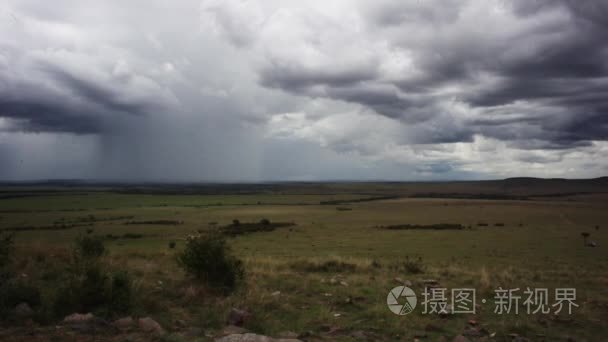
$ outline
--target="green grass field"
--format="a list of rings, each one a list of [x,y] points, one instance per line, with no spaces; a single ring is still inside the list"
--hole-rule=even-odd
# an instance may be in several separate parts
[[[182,334],[184,326],[201,328],[204,332],[198,339],[207,340],[220,335],[229,310],[234,307],[245,309],[253,314],[244,327],[254,332],[274,336],[290,331],[308,340],[449,340],[470,330],[472,319],[484,336],[468,335],[467,339],[512,340],[514,334],[533,340],[557,341],[567,339],[601,341],[608,335],[608,226],[608,196],[601,194],[535,198],[527,200],[503,200],[400,197],[393,199],[346,203],[350,200],[370,197],[374,194],[406,194],[395,187],[357,184],[310,192],[285,190],[256,194],[201,195],[133,194],[104,191],[68,190],[30,196],[0,199],[0,228],[14,231],[16,242],[16,263],[20,273],[39,286],[46,284],[42,274],[61,265],[74,239],[87,233],[99,236],[141,234],[141,239],[107,239],[108,254],[104,257],[113,268],[126,270],[134,275],[138,298],[133,316],[152,316],[169,332],[159,339],[192,340]],[[228,297],[215,295],[191,280],[177,267],[174,255],[182,248],[187,235],[229,224],[235,219],[245,222],[257,222],[264,218],[276,222],[294,222],[296,226],[244,235],[228,239],[234,253],[245,262],[246,285]],[[548,288],[552,303],[554,288],[576,288],[578,308],[571,314],[526,314],[522,295],[518,314],[494,314],[494,289]],[[422,294],[427,279],[436,280],[441,288],[474,288],[478,292],[476,314],[422,314]],[[410,281],[411,287],[418,295],[418,305],[412,313],[400,317],[389,311],[386,301],[389,290]],[[405,224],[431,225],[442,223],[463,224],[464,230],[385,230],[378,226]],[[33,327],[12,323],[3,323],[4,336],[17,338]],[[589,232],[597,248],[584,247],[582,232]],[[413,270],[404,263],[408,260],[420,260],[421,271]],[[126,222],[175,221],[179,224],[126,224]],[[329,199],[347,201],[333,206],[318,204]],[[41,340],[56,333],[42,330],[36,336]],[[322,267],[328,261],[337,261],[337,267]],[[177,242],[175,250],[168,247],[171,241]]]

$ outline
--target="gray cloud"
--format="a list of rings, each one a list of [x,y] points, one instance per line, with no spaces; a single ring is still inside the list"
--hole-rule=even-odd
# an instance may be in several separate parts
[[[338,179],[454,179],[507,176],[598,176],[605,172],[608,158],[608,22],[608,6],[601,1],[403,0],[353,1],[348,0],[299,2],[279,0],[203,0],[199,3],[151,1],[85,3],[71,0],[61,0],[48,4],[33,0],[10,0],[0,11],[0,53],[0,178],[86,177],[91,178],[210,180]]]
[[[597,13],[606,13],[607,6],[599,2],[555,1],[517,1],[510,5],[506,3],[465,1],[435,2],[382,1],[374,4],[363,3],[358,14],[361,22],[355,27],[365,27],[367,31],[342,27],[330,17],[322,18],[331,23],[329,32],[315,31],[318,42],[307,34],[296,35],[290,48],[304,53],[285,53],[281,44],[274,45],[275,32],[262,26],[255,42],[268,55],[259,72],[261,85],[308,97],[324,97],[361,105],[383,115],[410,123],[429,121],[429,125],[447,126],[442,121],[455,114],[437,104],[454,99],[461,101],[477,112],[476,118],[466,118],[468,133],[438,135],[436,142],[470,141],[474,134],[505,140],[518,140],[511,145],[527,149],[536,146],[555,148],[572,148],[589,145],[592,140],[607,140],[608,130],[603,119],[606,113],[608,88],[608,46],[606,42],[606,18]],[[400,70],[382,70],[398,52],[406,57],[407,67]],[[362,46],[353,53],[364,57],[355,59],[339,54],[341,49],[350,50],[353,35]],[[266,25],[272,29],[276,15],[267,16]],[[483,18],[484,11],[497,11],[494,17]],[[521,114],[517,120],[502,117],[513,113]],[[314,60],[309,63],[302,62],[306,52]],[[508,110],[494,111],[503,106],[511,106]],[[376,63],[360,63],[366,58]],[[329,55],[337,51],[334,59]]]
[[[118,120],[125,115],[144,115],[157,111],[168,110],[174,103],[174,98],[152,80],[136,75],[120,73],[110,69],[105,65],[90,64],[101,62],[90,56],[58,50],[53,52],[39,51],[32,53],[21,51],[7,54],[4,59],[4,65],[0,65],[0,78],[3,84],[0,88],[0,117],[12,119],[12,125],[3,129],[10,131],[53,132],[64,132],[82,134],[100,133],[114,120]]]

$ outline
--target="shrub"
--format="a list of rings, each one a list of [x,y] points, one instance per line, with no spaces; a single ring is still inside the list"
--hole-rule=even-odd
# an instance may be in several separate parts
[[[252,233],[257,232],[267,232],[272,231],[278,228],[294,226],[296,224],[289,222],[271,222],[267,220],[265,221],[263,220],[257,223],[240,223],[236,225],[234,224],[220,227],[219,231],[220,233],[228,236],[233,237],[240,235]]]
[[[108,276],[99,264],[89,264],[84,271],[84,276],[78,286],[80,300],[79,301],[83,308],[91,310],[104,304],[107,300],[105,286],[108,280]]]
[[[265,218],[261,220],[260,223],[262,225],[266,225],[264,226],[270,225],[270,220]]]
[[[7,234],[7,235],[0,237],[0,267],[4,267],[10,263],[12,255],[13,249],[13,235]]]
[[[421,257],[419,257],[416,259],[410,259],[408,255],[403,265],[405,270],[405,271],[411,274],[415,274],[424,273],[424,266],[423,261]]]
[[[113,274],[111,282],[109,301],[111,311],[116,312],[123,313],[127,312],[131,309],[132,305],[132,282],[131,278],[128,273],[122,271]]]
[[[138,239],[143,238],[143,234],[133,233],[126,233],[121,237],[124,239]]]
[[[103,241],[100,237],[88,236],[82,236],[77,238],[75,247],[74,249],[75,257],[79,258],[80,257],[87,259],[95,259],[101,257],[105,252],[105,247]]]
[[[176,243],[175,241],[171,241],[170,243],[169,241],[169,247],[170,249],[174,249],[176,247]]]
[[[187,274],[215,289],[220,290],[225,294],[232,292],[243,281],[244,273],[242,262],[233,256],[229,247],[223,237],[217,234],[206,235],[189,238],[183,251],[177,257],[177,261],[179,266],[184,269]]]
[[[53,306],[53,310],[58,317],[73,312],[88,312],[97,310],[106,304],[108,301],[106,286],[108,280],[108,276],[98,263],[89,262],[83,265],[69,269],[67,273],[62,286],[58,289]]]
[[[41,298],[40,291],[35,287],[28,284],[17,281],[13,279],[6,282],[0,285],[0,307],[11,309],[20,303],[24,302],[34,307],[41,305]]]
[[[240,221],[238,219],[234,219],[232,222],[234,223],[231,223],[235,226],[236,226],[240,225]]]
[[[331,273],[352,272],[357,269],[357,265],[340,261],[334,260],[330,260],[325,262],[317,263],[306,261],[302,261],[296,262],[291,264],[291,268],[297,271],[312,272]]]
[[[0,238],[0,285],[4,282],[10,277],[10,273],[8,269],[12,261],[13,251],[13,235],[6,235],[1,237]]]
[[[129,311],[132,305],[132,281],[127,273],[121,271],[113,273],[107,271],[107,268],[99,257],[105,253],[105,248],[101,239],[86,236],[77,239],[74,245],[73,258],[66,271],[54,299],[53,310],[56,316],[60,317],[71,312],[95,312],[105,315],[113,313],[124,313]],[[88,252],[85,248],[89,248]]]
[[[55,294],[52,304],[52,313],[57,317],[61,317],[73,312],[80,310],[79,305],[79,297],[76,291],[76,286],[69,285],[65,285],[58,288]]]

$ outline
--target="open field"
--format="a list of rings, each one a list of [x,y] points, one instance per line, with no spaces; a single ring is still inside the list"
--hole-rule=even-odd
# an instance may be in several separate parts
[[[0,229],[15,234],[15,266],[23,280],[42,289],[42,301],[53,296],[53,273],[61,272],[75,238],[86,234],[102,237],[109,252],[103,257],[113,269],[127,270],[133,277],[137,296],[131,315],[154,317],[168,332],[157,339],[174,340],[209,340],[222,334],[230,308],[242,308],[252,314],[243,327],[254,332],[276,337],[290,331],[306,340],[451,340],[464,333],[468,339],[512,341],[514,334],[535,341],[575,340],[602,341],[608,336],[608,184],[602,180],[574,182],[521,180],[509,182],[429,183],[383,183],[285,184],[216,188],[165,188],[143,187],[139,189],[48,186],[27,187],[7,186],[0,193]],[[214,294],[186,276],[175,263],[175,256],[184,246],[186,236],[231,224],[236,219],[243,223],[267,221],[296,223],[292,226],[227,238],[235,255],[244,261],[246,285],[227,297]],[[577,296],[573,314],[526,314],[522,295],[518,314],[494,314],[494,289],[548,288],[552,304],[554,288],[576,288]],[[440,288],[474,288],[477,292],[476,314],[422,314],[421,294],[432,278]],[[92,335],[56,329],[53,315],[44,315],[30,322],[8,319],[0,329],[0,339],[21,340],[24,335],[37,340],[69,338],[95,339]],[[386,299],[390,289],[407,282],[418,295],[418,307],[409,315],[397,316],[387,309]],[[106,339],[124,340],[125,332],[96,332]],[[425,225],[460,224],[464,229],[424,229]],[[581,234],[587,231],[597,247],[585,247]],[[395,225],[412,225],[420,229],[383,229]],[[149,336],[132,332],[128,338],[146,340]],[[196,336],[185,334],[192,326],[201,329]]]

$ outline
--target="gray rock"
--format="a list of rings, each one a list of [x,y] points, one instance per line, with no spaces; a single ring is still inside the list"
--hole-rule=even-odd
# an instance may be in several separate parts
[[[122,318],[116,320],[112,323],[114,327],[118,328],[120,330],[127,330],[134,326],[135,321],[134,323],[133,317],[130,316]]]
[[[94,319],[94,315],[92,313],[82,314],[78,313],[74,313],[70,315],[69,315],[64,318],[63,322],[67,324],[81,323],[91,321]]]
[[[146,317],[144,318],[140,318],[138,321],[138,325],[140,329],[141,330],[148,333],[154,333],[160,335],[164,334],[165,332],[161,325],[150,317]]]
[[[427,287],[435,287],[439,286],[439,281],[438,281],[434,279],[423,279],[419,282],[421,283]]]
[[[83,334],[97,334],[112,328],[112,326],[106,321],[100,318],[95,317],[92,313],[82,314],[78,313],[74,313],[65,317],[63,321],[64,324],[73,330]]]
[[[28,303],[22,302],[15,307],[15,312],[16,316],[23,318],[26,318],[32,316],[33,312],[33,311],[29,305]]]
[[[240,327],[232,325],[227,325],[229,326],[224,327],[222,331],[222,335],[225,336],[225,335],[240,334],[248,333],[249,332],[247,329]]]

